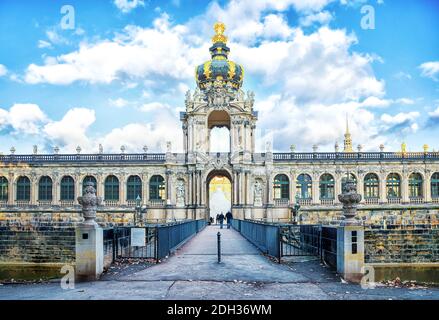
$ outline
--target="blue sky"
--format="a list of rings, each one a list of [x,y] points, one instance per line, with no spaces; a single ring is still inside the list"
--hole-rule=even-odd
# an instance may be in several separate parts
[[[407,142],[410,151],[420,151],[424,142],[438,151],[439,97],[439,2],[432,0],[383,1],[349,0],[297,0],[167,1],[128,0],[68,1],[74,9],[75,29],[63,29],[61,25],[63,1],[31,1],[1,0],[0,8],[0,152],[9,153],[10,146],[15,146],[17,153],[30,153],[33,145],[38,145],[40,152],[49,152],[58,145],[63,153],[73,153],[78,145],[86,152],[97,152],[99,142],[107,152],[119,152],[120,146],[124,144],[129,152],[139,152],[146,144],[150,150],[162,151],[167,140],[172,141],[175,152],[181,150],[182,139],[178,113],[184,109],[185,91],[195,89],[194,67],[209,59],[209,48],[213,22],[220,20],[226,23],[231,51],[229,58],[243,65],[246,72],[243,90],[253,90],[256,96],[255,109],[259,111],[259,140],[272,138],[275,151],[288,151],[291,144],[295,144],[298,151],[310,151],[313,144],[318,144],[321,151],[333,151],[335,141],[342,142],[347,114],[355,145],[361,144],[364,150],[376,151],[382,142],[388,150],[397,150],[402,141]],[[363,29],[360,22],[366,14],[361,12],[364,6],[372,6],[375,14],[375,29]]]

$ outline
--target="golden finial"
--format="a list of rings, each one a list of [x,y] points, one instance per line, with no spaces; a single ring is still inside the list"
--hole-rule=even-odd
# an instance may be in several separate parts
[[[224,34],[226,28],[224,23],[220,22],[216,22],[214,25],[214,30],[216,34],[212,37],[212,42],[215,43],[220,42],[225,43],[227,42],[227,38]]]
[[[424,153],[427,153],[429,148],[430,147],[426,144],[424,144],[423,147]]]
[[[401,152],[402,154],[406,154],[407,152],[407,146],[405,142],[404,141],[401,145]]]

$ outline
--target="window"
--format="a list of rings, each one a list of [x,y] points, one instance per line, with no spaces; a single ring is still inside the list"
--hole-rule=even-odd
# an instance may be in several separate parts
[[[75,193],[74,186],[74,180],[72,177],[68,176],[64,176],[61,181],[60,200],[65,201],[70,201],[74,200]]]
[[[142,197],[142,182],[140,177],[138,176],[130,176],[127,181],[127,200],[136,200],[137,196]]]
[[[320,199],[334,199],[335,197],[335,185],[333,176],[329,174],[325,174],[321,176],[320,181]]]
[[[439,198],[439,173],[435,173],[432,175],[431,182],[431,196],[434,198]]]
[[[379,179],[377,175],[373,173],[370,173],[365,176],[364,185],[364,196],[369,199],[372,198],[379,198]]]
[[[395,173],[392,173],[387,176],[386,185],[386,189],[387,197],[388,199],[393,198],[400,198],[401,196],[401,180],[399,175]]]
[[[30,181],[28,177],[22,176],[23,177],[19,177],[17,181],[16,200],[21,201],[30,201]]]
[[[274,189],[274,199],[281,199],[288,200],[289,198],[289,180],[287,176],[283,174],[278,174],[274,179],[274,183],[273,187]]]
[[[52,199],[52,180],[51,178],[47,176],[42,176],[39,181],[38,198],[41,201],[51,201]]]
[[[117,177],[113,175],[109,176],[105,179],[105,194],[104,198],[105,200],[109,200],[118,201],[119,199],[119,181]]]
[[[353,181],[356,186],[357,184],[357,179],[355,175],[351,173],[349,173],[349,179]],[[341,188],[342,191],[344,188],[344,186],[347,180],[347,178],[345,175],[343,178],[342,176],[341,185],[342,190]]]
[[[149,186],[150,190],[149,189],[150,200],[164,200],[165,198],[165,184],[164,179],[162,176],[156,175],[151,177]]]
[[[8,199],[8,180],[4,177],[0,177],[0,201],[7,201]]]
[[[310,199],[312,196],[312,178],[307,174],[301,174],[297,177],[296,186],[296,194],[299,199]]]
[[[83,180],[83,194],[85,194],[85,192],[86,184],[90,182],[93,183],[93,186],[97,192],[97,182],[95,177],[91,176],[86,176]]]
[[[409,197],[411,198],[415,198],[422,197],[423,195],[423,179],[420,173],[412,173],[409,177]]]

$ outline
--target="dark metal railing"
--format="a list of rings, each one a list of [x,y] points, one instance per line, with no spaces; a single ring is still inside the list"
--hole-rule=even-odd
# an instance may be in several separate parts
[[[260,221],[250,220],[242,220],[232,219],[232,226],[235,230],[239,231],[242,235],[264,253],[277,258],[278,258],[280,262],[281,255],[279,226],[274,224],[265,223]]]
[[[320,245],[320,256],[322,261],[324,261],[333,268],[337,268],[337,227],[325,226],[321,226]]]
[[[281,262],[282,257],[295,256],[316,256],[329,265],[334,268],[336,267],[337,251],[337,228],[318,225],[300,225],[284,223],[276,223],[257,220],[242,220],[234,219],[232,222],[232,227],[243,235],[246,239],[250,241],[264,253],[276,258]]]
[[[118,258],[134,258],[153,259],[157,262],[167,256],[174,250],[183,244],[194,235],[202,230],[207,224],[206,220],[190,220],[160,224],[150,224],[143,227],[126,226],[109,229],[104,229],[104,254],[107,258],[112,252],[112,262]],[[131,234],[133,228],[141,228],[145,229],[145,246],[133,246],[131,242]]]

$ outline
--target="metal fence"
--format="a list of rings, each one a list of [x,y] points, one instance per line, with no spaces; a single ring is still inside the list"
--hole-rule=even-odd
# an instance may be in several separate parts
[[[192,220],[163,224],[153,224],[142,227],[127,226],[104,230],[104,254],[107,259],[111,253],[112,262],[118,258],[136,258],[153,259],[157,261],[167,256],[188,240],[194,235],[202,230],[207,224],[206,220]],[[144,245],[140,246],[132,245],[132,233],[135,228],[144,229],[145,238]]]
[[[337,228],[318,225],[300,225],[280,223],[273,223],[256,220],[241,220],[233,219],[232,224],[233,228],[239,232],[257,247],[264,253],[277,258],[280,264],[282,257],[293,256],[317,256],[323,261],[327,262],[331,267],[336,267],[337,247]]]

